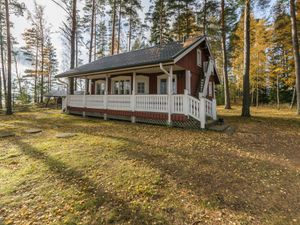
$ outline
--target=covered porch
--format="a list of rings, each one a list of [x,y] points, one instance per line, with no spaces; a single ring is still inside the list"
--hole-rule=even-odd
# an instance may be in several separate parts
[[[214,91],[214,83],[210,81],[210,77],[213,71],[213,59],[206,66],[205,79],[196,81],[200,85],[193,85],[192,79],[192,72],[172,63],[165,64],[161,63],[156,65],[139,67],[115,71],[110,71],[110,73],[99,73],[76,76],[69,78],[69,93],[64,102],[63,109],[71,113],[77,112],[85,116],[100,116],[106,119],[110,118],[129,119],[133,122],[148,120],[152,121],[156,120],[163,121],[170,125],[180,122],[186,122],[191,119],[200,122],[199,127],[205,128],[207,119],[211,118],[213,120],[217,119],[215,94]],[[78,78],[85,79],[86,83],[84,92],[74,92],[74,78]],[[202,90],[199,90],[198,86],[202,86]]]

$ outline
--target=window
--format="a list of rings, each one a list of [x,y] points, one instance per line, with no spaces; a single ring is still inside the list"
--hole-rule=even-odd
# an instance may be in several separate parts
[[[140,75],[138,76],[136,76],[136,85],[135,83],[136,94],[149,94],[149,78],[148,76]]]
[[[143,82],[138,82],[137,85],[137,94],[145,94],[145,83]]]
[[[160,94],[167,94],[167,79],[160,79]]]
[[[157,81],[157,86],[158,94],[168,94],[168,76],[166,75],[160,75],[162,76],[158,76]],[[173,75],[172,89],[172,93],[175,94],[177,93],[177,76],[175,75]]]
[[[197,65],[200,67],[202,67],[202,53],[200,49],[197,49]]]
[[[100,81],[96,81],[95,86],[95,94],[98,95],[104,95],[105,93],[105,81],[99,80]]]
[[[116,95],[129,95],[131,92],[131,81],[130,77],[115,77],[117,78],[112,78],[112,93]]]

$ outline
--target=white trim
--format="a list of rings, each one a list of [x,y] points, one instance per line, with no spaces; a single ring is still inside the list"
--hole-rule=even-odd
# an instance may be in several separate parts
[[[206,44],[208,48],[210,55],[213,59],[214,63],[214,69],[219,80],[221,83],[221,81],[216,65],[215,60],[214,60],[211,48],[210,42],[208,38],[206,38]]]
[[[95,92],[95,95],[105,95],[106,87],[106,81],[104,80],[97,80],[96,82],[95,80],[94,92],[95,90],[94,94]],[[97,93],[97,84],[104,84],[104,87],[103,94],[101,94],[101,90],[100,89],[100,94]]]
[[[149,94],[149,77],[147,76],[141,75],[137,75],[136,78],[135,86],[136,94]],[[144,83],[145,85],[145,93],[138,93],[138,83]]]
[[[107,74],[110,76],[113,75],[118,75],[114,73],[118,73],[121,72],[126,74],[127,71],[132,71],[141,69],[154,68],[160,67],[160,64],[162,63],[157,63],[155,64],[148,65],[142,66],[130,67],[122,69],[108,70],[100,72],[82,73],[83,74],[73,75],[67,76],[69,75],[67,75],[63,77],[57,77],[60,78],[74,78],[81,77],[85,78],[86,77],[90,79],[94,79],[96,77],[93,77],[99,75],[99,76]],[[171,59],[170,62],[163,63],[164,66],[174,65],[174,62],[171,62]],[[104,75],[103,79],[105,77]],[[101,77],[100,77],[98,78],[103,78]]]
[[[202,52],[200,48],[197,48],[197,66],[202,68]]]
[[[174,59],[174,62],[175,64],[181,59],[193,50],[200,44],[207,39],[205,38],[207,37],[203,37],[197,41],[191,46],[190,46],[182,53]]]
[[[160,83],[162,79],[166,79],[167,81],[166,86],[167,84],[167,91],[166,95],[168,93],[169,89],[168,85],[169,77],[167,74],[164,74],[157,76],[157,94],[161,94],[160,91]],[[173,79],[175,79],[175,90],[172,90],[172,94],[177,94],[177,75],[175,74],[173,74],[172,85],[173,88]]]
[[[188,94],[191,94],[191,71],[190,70],[186,70],[185,77],[186,86],[185,84],[186,87],[185,88],[188,92]]]
[[[114,84],[114,82],[119,81],[129,80],[130,87],[129,88],[129,94],[130,96],[132,91],[131,88],[131,76],[115,76],[117,77],[112,77],[111,80],[111,94],[114,95],[115,95]],[[118,95],[122,95],[120,93],[120,88],[118,91]]]

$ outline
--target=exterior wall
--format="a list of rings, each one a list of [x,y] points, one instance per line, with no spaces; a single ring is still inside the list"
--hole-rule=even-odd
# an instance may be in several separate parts
[[[163,73],[162,71],[161,73],[151,74],[136,74],[138,75],[136,76],[141,75],[149,77],[149,94],[158,94],[157,85],[157,77],[164,74]],[[173,73],[177,75],[177,94],[184,94],[185,84],[185,71],[176,71]],[[121,76],[130,76],[131,78],[131,87],[133,87],[133,75],[131,74],[123,74],[121,75],[117,75],[111,76],[108,80],[108,94],[112,94],[111,86],[112,82],[111,83],[111,78]],[[95,82],[98,80],[105,80],[103,79],[95,79],[93,80],[92,81],[92,95],[96,94],[95,93]]]
[[[199,46],[194,49],[184,57],[180,60],[176,64],[186,69],[191,71],[191,95],[197,98],[198,98],[198,94],[200,90],[200,84],[201,80],[204,76],[203,67],[199,67],[197,64],[197,49],[200,48],[202,53],[202,63],[209,60],[209,53],[208,49],[205,49],[206,45],[206,43],[201,43]]]

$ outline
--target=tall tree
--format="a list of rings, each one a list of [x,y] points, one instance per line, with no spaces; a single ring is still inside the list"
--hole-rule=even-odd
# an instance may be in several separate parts
[[[138,10],[140,10],[142,9],[141,2],[140,0],[128,0],[126,5],[125,6],[125,10],[127,18],[127,22],[124,26],[128,26],[128,42],[127,47],[128,45],[128,51],[131,51],[132,41],[133,38],[136,37],[136,33],[138,33],[138,31],[141,25],[141,22],[139,17]]]
[[[171,40],[170,33],[170,16],[169,5],[167,0],[151,0],[150,2],[152,3],[147,14],[147,21],[151,22],[151,33],[150,42],[154,44],[164,44],[170,41]]]
[[[290,0],[290,10],[292,29],[292,34],[293,46],[294,54],[295,66],[296,84],[297,102],[297,114],[300,115],[300,64],[299,47],[298,30],[297,26],[296,13],[295,0]]]
[[[7,90],[6,109],[6,114],[9,115],[13,114],[12,107],[12,96],[11,81],[12,75],[11,71],[12,57],[11,41],[10,30],[10,20],[9,5],[8,0],[5,0],[5,4],[6,20],[6,26],[7,44],[7,86]]]
[[[231,109],[230,96],[229,86],[228,73],[228,66],[227,56],[226,37],[226,33],[225,14],[225,0],[221,0],[221,23],[222,41],[223,59],[223,67],[224,85],[225,105],[225,109]]]
[[[246,0],[245,2],[244,17],[244,64],[243,85],[243,99],[242,112],[242,116],[246,117],[250,117],[250,81],[249,77],[250,67],[250,22],[251,4],[250,0]]]
[[[70,55],[70,69],[74,69],[75,67],[75,63],[76,45],[75,47],[77,29],[77,0],[73,0],[72,3],[72,25],[70,39],[71,50]],[[74,94],[74,78],[70,78],[70,94]]]
[[[117,11],[117,0],[113,0],[111,3],[112,7],[112,26],[111,43],[111,55],[114,55],[115,53],[115,46],[116,42],[115,37],[116,27]]]

